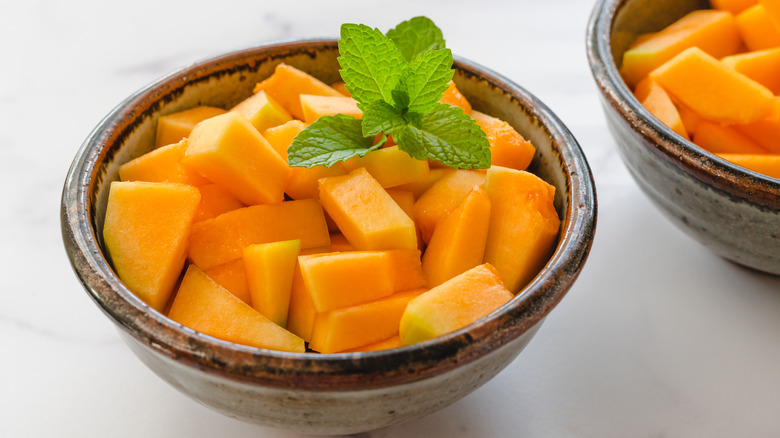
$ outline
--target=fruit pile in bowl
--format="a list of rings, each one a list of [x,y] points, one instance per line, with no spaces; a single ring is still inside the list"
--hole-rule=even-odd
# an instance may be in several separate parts
[[[501,76],[463,60],[453,60],[434,38],[430,50],[406,52],[404,45],[412,20],[385,35],[364,26],[351,27],[400,54],[400,73],[380,80],[379,95],[349,77],[349,51],[369,45],[344,46],[333,40],[308,40],[266,45],[224,55],[178,71],[131,96],[103,120],[80,149],[66,181],[62,206],[64,242],[75,270],[93,300],[117,324],[121,336],[144,363],[179,390],[214,409],[244,420],[315,433],[356,433],[414,418],[450,404],[493,377],[524,348],[547,315],[571,286],[587,256],[595,225],[595,194],[587,163],[571,134],[541,102]],[[540,231],[531,236],[521,234],[528,228]],[[520,197],[532,201],[518,208]]]

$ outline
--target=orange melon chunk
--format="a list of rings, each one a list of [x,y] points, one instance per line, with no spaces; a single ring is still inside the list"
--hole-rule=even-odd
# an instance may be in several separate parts
[[[382,341],[398,333],[400,320],[403,313],[409,301],[420,294],[424,290],[414,290],[394,294],[388,297],[367,303],[318,314],[315,320],[310,344],[310,348],[321,353],[333,353],[344,350]]]
[[[485,185],[485,190],[491,201],[490,221],[484,260],[495,267],[509,290],[516,293],[537,274],[552,254],[558,237],[560,221],[553,204],[555,188],[535,175],[527,172],[493,166],[488,170]]]
[[[251,305],[251,296],[247,279],[245,265],[243,259],[238,259],[203,270],[206,275],[235,296],[244,302]]]
[[[217,184],[208,184],[197,187],[201,194],[201,201],[197,210],[194,222],[210,219],[230,211],[245,207],[246,206],[242,203],[229,192]]]
[[[405,213],[411,218],[413,217],[413,210],[415,201],[414,194],[410,191],[391,188],[386,190],[387,192]]]
[[[189,140],[189,144],[183,163],[193,168],[213,182],[219,184],[244,203],[250,205],[254,204],[279,203],[284,199],[284,190],[290,175],[290,170],[286,163],[250,123],[247,119],[234,111],[203,121],[194,128]]]
[[[502,282],[496,270],[487,263],[473,268],[414,298],[409,302],[399,324],[399,333],[404,346],[434,338],[461,328],[491,313],[512,299],[512,295]]]
[[[759,4],[745,10],[736,17],[737,26],[747,48],[751,51],[756,51],[780,47],[780,31],[774,25],[770,16],[762,5]]]
[[[766,11],[771,20],[775,26],[775,27],[780,33],[780,0],[760,0],[760,3]]]
[[[419,199],[425,191],[426,191],[435,183],[442,178],[445,174],[454,172],[454,169],[442,168],[434,168],[430,170],[428,178],[419,181],[401,185],[394,187],[394,189],[409,191],[413,193],[415,200]]]
[[[643,106],[661,122],[683,137],[688,140],[689,136],[679,112],[669,96],[656,82],[649,78],[641,82],[637,89],[637,97]]]
[[[329,85],[334,89],[343,95],[348,97],[352,97],[351,93],[346,89],[345,82],[341,81]]]
[[[454,106],[460,107],[464,112],[469,113],[472,111],[472,106],[456,87],[455,83],[451,80],[448,85],[448,87],[443,96],[440,100],[440,102]]]
[[[735,15],[739,14],[746,9],[755,5],[758,4],[758,0],[711,0],[711,4],[714,9],[716,9],[728,11]]]
[[[405,152],[400,150],[397,145],[368,152],[362,157],[355,157],[344,162],[344,168],[349,172],[362,167],[366,169],[377,181],[383,188],[390,188],[405,184],[417,182],[427,179],[430,173],[428,162],[415,159]]]
[[[388,250],[387,253],[390,258],[393,287],[394,291],[400,291],[418,288],[426,286],[428,282],[423,271],[420,258],[421,252],[418,250]]]
[[[711,56],[696,48],[691,48],[683,52],[651,73],[650,77],[657,82],[670,94],[708,120],[729,124],[742,124],[755,122],[769,114],[773,110],[774,100],[771,91],[747,77],[724,65]]]
[[[208,179],[194,171],[182,165],[181,161],[188,147],[188,141],[184,139],[179,142],[158,148],[124,164],[119,167],[119,176],[122,181],[172,182],[198,186],[210,183]]]
[[[722,59],[721,62],[766,87],[776,95],[780,95],[780,47],[777,48],[752,52],[729,56]]]
[[[362,111],[358,108],[356,100],[351,97],[339,96],[322,96],[306,94],[300,94],[300,101],[303,114],[303,120],[308,124],[312,123],[323,116],[329,116],[341,114],[353,117],[357,119],[362,118]]]
[[[736,129],[768,151],[774,154],[780,154],[780,98],[776,98],[776,103],[775,110],[768,116],[752,124],[740,125],[735,126]]]
[[[290,113],[286,110],[277,102],[263,91],[260,91],[241,102],[231,109],[245,117],[256,129],[261,132],[269,128],[284,124],[292,119]]]
[[[486,242],[490,217],[490,200],[485,192],[477,187],[472,190],[458,207],[441,220],[434,230],[431,240],[422,259],[422,268],[430,286],[436,286],[482,263]]]
[[[286,327],[293,277],[300,249],[300,239],[251,245],[243,249],[243,259],[246,269],[246,275],[249,289],[252,299],[252,307],[280,326]]]
[[[354,248],[347,240],[342,234],[337,233],[330,235],[330,242],[329,252],[339,252],[354,251]]]
[[[683,50],[693,47],[698,47],[705,52],[718,58],[736,53],[740,49],[741,39],[733,15],[729,12],[714,10],[698,10],[690,13],[671,25],[643,41],[624,53],[620,72],[627,84],[632,88],[652,71],[671,59]]]
[[[472,111],[471,115],[485,132],[490,145],[491,159],[491,165],[494,165],[513,168],[520,170],[526,169],[531,162],[535,153],[535,149],[531,143],[527,141],[510,125],[506,122],[478,111]]]
[[[696,144],[706,150],[713,153],[766,153],[766,150],[733,127],[723,125],[707,121],[701,121],[698,125],[698,127],[693,139]]]
[[[356,251],[306,256],[299,256],[298,261],[305,286],[310,296],[315,309],[319,313],[372,301],[392,294],[394,290],[390,257],[386,252],[374,251],[369,252]]]
[[[308,342],[311,340],[312,331],[317,313],[314,307],[311,296],[306,288],[300,269],[300,265],[296,265],[293,277],[293,279],[287,321],[287,329],[299,336]]]
[[[263,136],[271,145],[278,154],[286,161],[288,155],[287,150],[294,139],[306,126],[301,120],[292,120],[283,124],[269,128],[261,132]]]
[[[401,340],[399,334],[389,338],[381,341],[366,345],[354,348],[341,351],[341,353],[362,352],[367,352],[384,350],[403,347],[403,344]]]
[[[682,122],[689,136],[694,135],[698,126],[700,122],[704,121],[704,119],[694,111],[685,105],[679,102],[675,102],[676,106]]]
[[[485,174],[479,171],[467,170],[458,170],[447,173],[430,187],[417,201],[414,208],[414,220],[420,230],[423,241],[429,242],[437,223],[446,215],[457,207],[474,187],[482,185],[485,180]]]
[[[187,241],[195,211],[200,201],[200,194],[196,188],[177,183],[131,182],[111,182],[103,230],[103,237],[115,271],[124,284],[143,301],[159,312],[164,310],[184,265]]]
[[[155,146],[158,147],[176,143],[189,136],[193,128],[202,121],[226,112],[220,108],[205,106],[199,106],[187,110],[158,117]]]
[[[285,201],[280,204],[251,206],[228,212],[215,218],[193,224],[190,239],[189,258],[203,270],[243,257],[243,248],[253,244],[287,240],[301,239],[301,249],[329,247],[329,236],[322,209],[316,200]]]
[[[220,286],[194,265],[190,265],[183,279],[168,315],[173,320],[202,333],[230,342],[262,348],[295,352],[305,352],[304,341],[271,321]]]
[[[358,250],[417,249],[417,238],[414,223],[374,178],[363,168],[359,168],[344,176],[327,177],[319,181],[320,202],[347,240]]]
[[[343,95],[324,83],[310,75],[296,68],[286,64],[282,63],[277,65],[273,74],[269,78],[255,85],[254,92],[264,91],[277,101],[295,117],[300,120],[305,119],[300,100],[300,94],[327,96],[342,97]]]
[[[762,155],[750,154],[717,154],[718,156],[735,164],[754,171],[771,177],[780,179],[780,155],[760,154]]]

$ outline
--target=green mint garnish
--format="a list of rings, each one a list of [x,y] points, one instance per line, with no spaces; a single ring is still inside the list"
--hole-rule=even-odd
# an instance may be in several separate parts
[[[486,168],[490,166],[489,144],[485,134],[476,122],[461,109],[439,102],[453,76],[451,51],[446,48],[441,32],[429,18],[416,17],[400,24],[385,35],[380,31],[364,25],[346,24],[342,26],[339,47],[342,79],[363,112],[362,121],[345,116],[323,116],[299,134],[288,149],[288,161],[291,166],[308,167],[331,164],[356,156],[360,156],[381,146],[391,133],[399,148],[418,160],[432,159],[452,168]],[[383,133],[382,141],[374,145],[374,137]]]

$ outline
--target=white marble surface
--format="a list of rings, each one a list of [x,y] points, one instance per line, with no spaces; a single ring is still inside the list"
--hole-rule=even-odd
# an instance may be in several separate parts
[[[58,212],[61,186],[72,157],[93,126],[125,96],[173,69],[227,51],[274,39],[336,35],[341,22],[362,22],[386,29],[414,15],[426,15],[438,22],[454,52],[496,70],[528,88],[555,111],[579,139],[597,179],[600,214],[596,242],[580,279],[521,356],[490,383],[454,405],[417,421],[366,434],[372,437],[649,437],[780,436],[780,278],[749,271],[716,257],[673,227],[648,201],[627,174],[606,127],[585,57],[584,34],[592,3],[586,0],[426,1],[254,1],[187,2],[17,1],[0,1],[0,181],[0,271],[2,282],[0,297],[0,437],[172,437],[293,437],[292,433],[245,424],[217,414],[178,393],[144,367],[120,341],[114,328],[85,294],[71,270],[61,243]]]

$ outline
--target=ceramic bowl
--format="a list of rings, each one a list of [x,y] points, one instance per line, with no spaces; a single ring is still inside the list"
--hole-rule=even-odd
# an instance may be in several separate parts
[[[631,174],[648,197],[674,224],[718,255],[742,265],[780,276],[780,181],[737,166],[702,149],[675,133],[650,114],[635,98],[619,75],[619,62],[631,42],[640,34],[660,30],[693,10],[709,8],[708,0],[599,0],[590,21],[587,38],[588,57],[595,80],[601,93],[601,98],[608,125],[618,145],[621,156]]]
[[[354,433],[379,428],[427,414],[450,404],[484,384],[512,361],[532,338],[544,318],[566,294],[583,266],[590,248],[596,220],[596,201],[590,169],[574,137],[547,107],[523,89],[487,69],[458,58],[455,64],[457,85],[477,109],[506,119],[538,147],[532,169],[557,188],[555,204],[563,223],[555,253],[537,277],[510,302],[487,317],[454,333],[412,346],[378,352],[322,355],[313,353],[299,354],[265,350],[225,342],[196,332],[166,318],[143,303],[120,282],[107,261],[101,235],[109,184],[117,178],[117,166],[152,149],[158,116],[203,104],[228,108],[251,94],[254,84],[272,74],[274,66],[282,61],[311,73],[328,83],[339,80],[336,40],[302,40],[258,46],[204,61],[176,72],[135,93],[120,104],[94,129],[77,154],[65,182],[61,211],[64,242],[73,268],[89,296],[116,325],[121,337],[149,368],[177,389],[201,403],[234,418],[297,431],[321,434]]]

